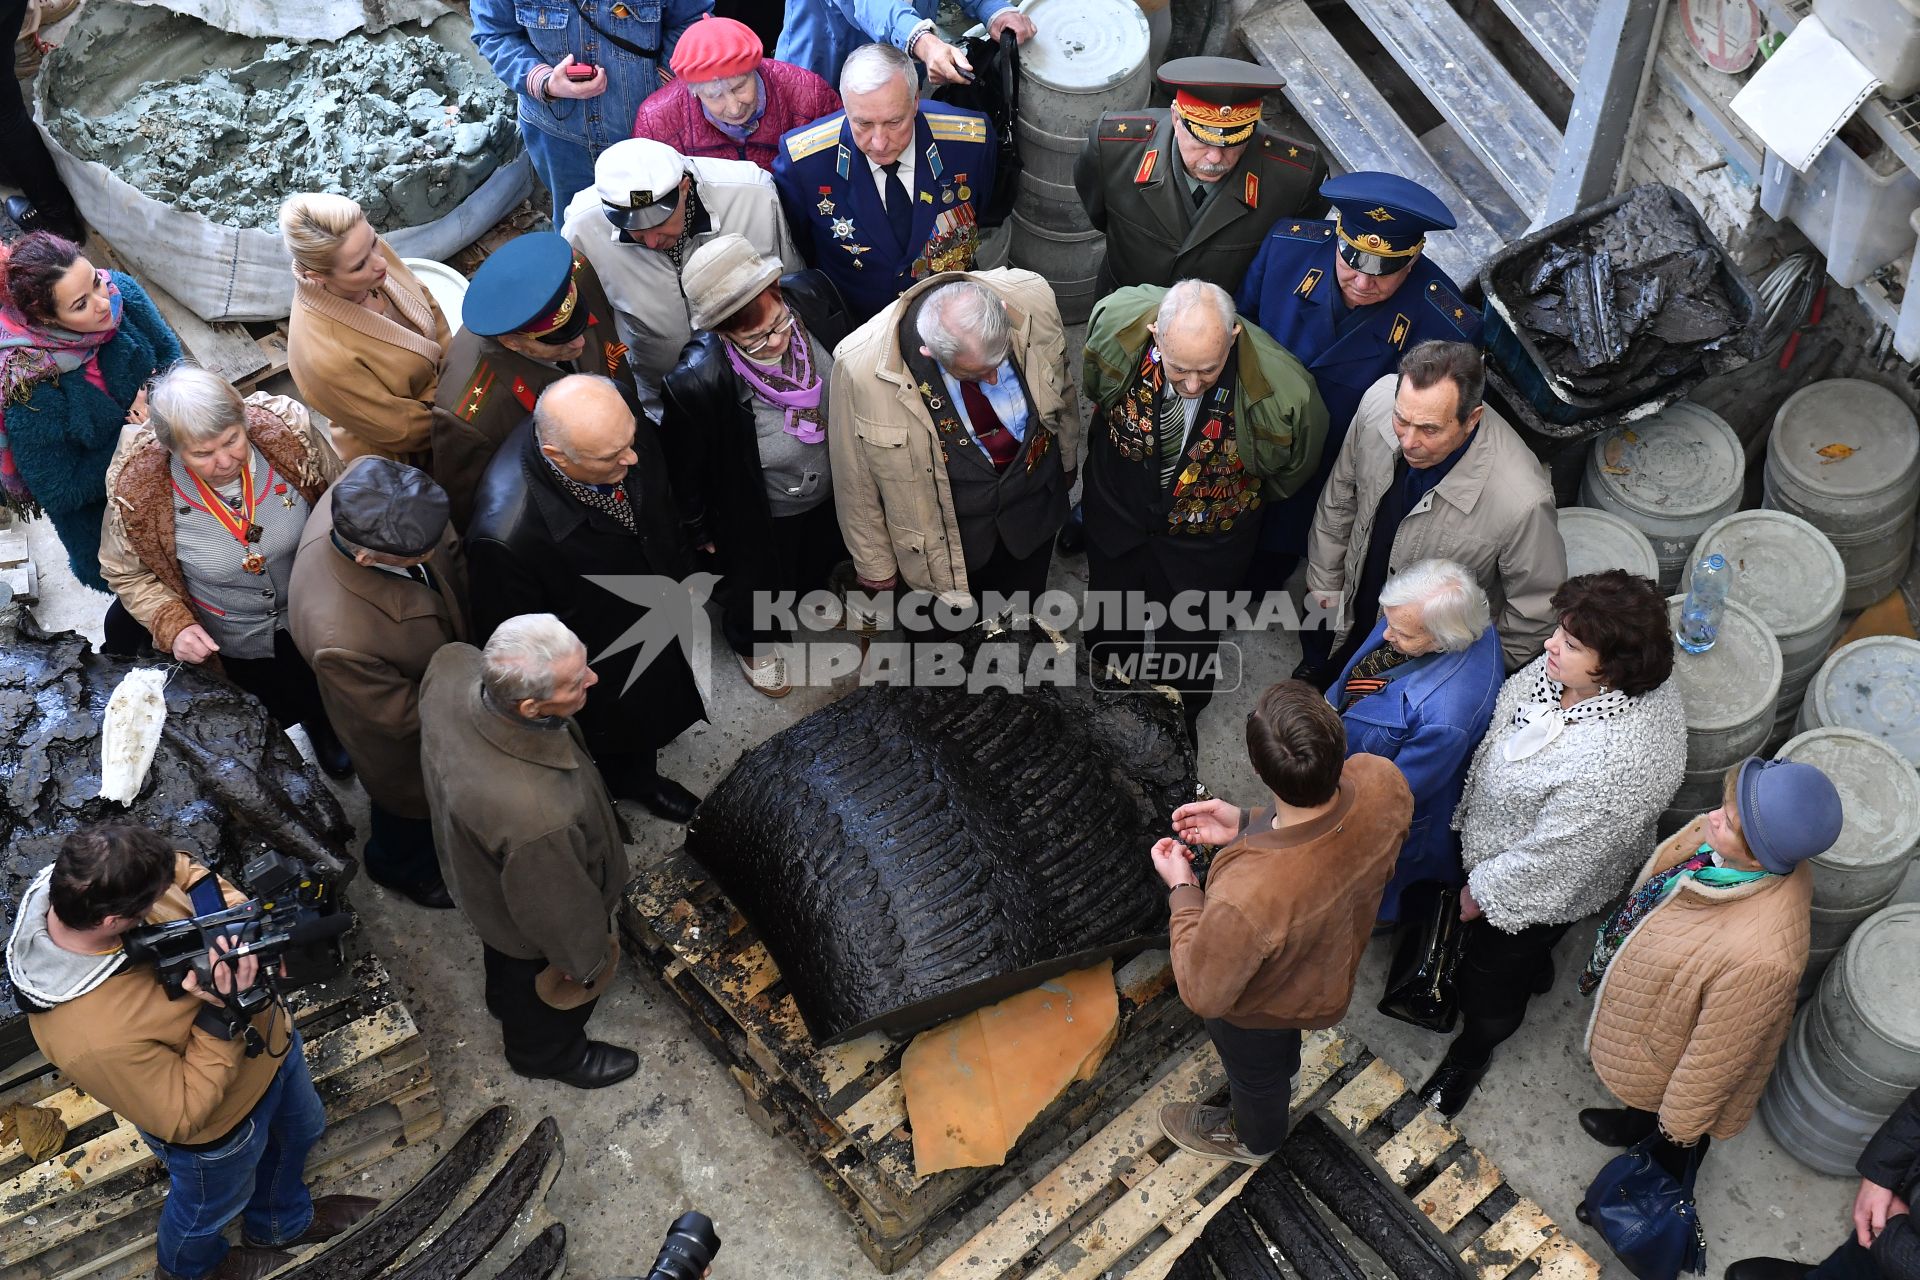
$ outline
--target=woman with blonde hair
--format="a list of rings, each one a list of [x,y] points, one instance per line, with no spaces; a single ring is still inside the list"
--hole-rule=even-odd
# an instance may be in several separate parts
[[[345,196],[307,192],[286,200],[278,215],[283,239],[293,259],[296,293],[289,324],[289,368],[304,401],[332,422],[334,445],[343,460],[373,454],[425,468],[429,459],[434,400],[451,335],[445,318],[427,290],[371,226],[358,204]]]

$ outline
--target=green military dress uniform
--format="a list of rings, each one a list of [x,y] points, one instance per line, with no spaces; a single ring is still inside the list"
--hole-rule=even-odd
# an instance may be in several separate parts
[[[1199,278],[1234,292],[1275,222],[1311,211],[1327,167],[1317,148],[1258,124],[1260,95],[1281,85],[1280,77],[1254,64],[1223,58],[1188,58],[1165,63],[1158,78],[1177,91],[1174,107],[1106,113],[1095,124],[1075,164],[1075,184],[1092,225],[1107,234],[1106,256],[1101,269],[1100,292],[1137,284],[1169,286],[1182,279]],[[1209,188],[1196,208],[1193,183],[1181,164],[1176,134],[1184,121],[1213,145],[1244,145],[1232,170]]]

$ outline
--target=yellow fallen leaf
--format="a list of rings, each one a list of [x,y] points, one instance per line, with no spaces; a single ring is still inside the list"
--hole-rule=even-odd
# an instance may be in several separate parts
[[[1602,467],[1603,473],[1611,475],[1623,476],[1632,474],[1631,469],[1612,465],[1607,465]]]
[[[1635,432],[1630,429],[1627,429],[1622,432],[1621,438],[1628,444],[1633,444],[1637,443],[1639,438]]]
[[[1831,462],[1843,460],[1851,456],[1855,451],[1854,447],[1841,443],[1831,443],[1820,448],[1815,451],[1825,462]]]

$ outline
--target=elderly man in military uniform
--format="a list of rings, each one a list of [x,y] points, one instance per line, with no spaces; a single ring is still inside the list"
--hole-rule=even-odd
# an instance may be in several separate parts
[[[619,332],[638,381],[648,414],[657,419],[660,412],[659,385],[693,334],[689,307],[680,284],[681,270],[694,249],[722,232],[742,235],[761,256],[778,259],[789,273],[802,267],[770,176],[751,161],[683,156],[666,143],[635,137],[609,147],[596,161],[594,186],[580,192],[567,209],[562,230],[567,240],[596,270],[612,303]]]
[[[783,136],[773,175],[789,219],[809,261],[833,279],[857,324],[871,318],[916,282],[942,272],[971,270],[979,240],[977,211],[991,205],[997,143],[985,114],[957,107],[930,108],[920,103],[913,65],[904,53],[886,44],[862,45],[847,57],[839,81],[845,110]]]
[[[1132,284],[1169,285],[1193,277],[1233,290],[1277,220],[1305,212],[1327,170],[1316,148],[1261,125],[1263,94],[1282,88],[1283,80],[1266,67],[1230,58],[1192,57],[1169,61],[1160,68],[1157,79],[1175,92],[1172,107],[1110,112],[1097,120],[1075,164],[1075,184],[1092,224],[1107,234],[1100,292]]]
[[[1210,282],[1190,280],[1171,287],[1131,286],[1111,294],[1095,306],[1088,324],[1083,388],[1105,428],[1089,431],[1084,501],[1090,593],[1120,593],[1125,606],[1169,605],[1180,592],[1231,592],[1240,586],[1258,538],[1262,504],[1291,495],[1315,470],[1326,429],[1326,412],[1305,367],[1269,336],[1237,318],[1231,296]],[[1086,634],[1096,671],[1152,655],[1162,669],[1151,681],[1179,688],[1190,736],[1217,680],[1218,630],[1183,624],[1177,613],[1147,632],[1107,615]]]
[[[463,327],[454,335],[435,404],[447,413],[434,415],[432,472],[448,498],[453,526],[463,531],[470,516],[474,490],[499,444],[531,413],[541,390],[561,377],[578,372],[600,373],[616,381],[638,415],[641,401],[611,307],[595,270],[556,232],[517,236],[489,256],[475,273],[463,301]]]
[[[1451,210],[1425,187],[1397,175],[1363,171],[1332,178],[1319,189],[1336,210],[1334,221],[1289,220],[1274,226],[1236,294],[1240,310],[1305,363],[1314,374],[1329,415],[1328,439],[1317,472],[1291,499],[1268,510],[1249,584],[1260,591],[1281,589],[1305,552],[1317,500],[1332,470],[1361,397],[1379,378],[1397,370],[1401,356],[1427,340],[1479,343],[1481,316],[1462,301],[1456,284],[1422,253],[1427,234],[1456,226]],[[1325,631],[1308,631],[1301,636],[1309,668],[1324,659],[1330,638]]]

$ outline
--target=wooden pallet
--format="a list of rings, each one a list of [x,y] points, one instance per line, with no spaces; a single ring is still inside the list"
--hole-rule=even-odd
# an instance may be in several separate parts
[[[765,1130],[786,1135],[851,1220],[859,1245],[882,1273],[890,1273],[918,1251],[929,1234],[935,1234],[1042,1153],[1096,1117],[1112,1100],[1146,1083],[1170,1054],[1191,1037],[1197,1024],[1178,1002],[1164,952],[1147,952],[1116,969],[1122,1030],[1094,1079],[1073,1086],[1032,1124],[1001,1167],[947,1171],[924,1178],[916,1175],[899,1070],[906,1043],[875,1033],[836,1047],[820,1048],[808,1034],[776,966],[753,930],[687,855],[679,852],[637,876],[626,894],[621,920],[635,951],[686,1008],[699,1038],[713,1051],[742,1090],[747,1111]]]
[[[1164,1104],[1210,1098],[1224,1088],[1224,1075],[1211,1043],[1202,1043],[1142,1093],[1125,1111],[1038,1181],[930,1274],[930,1280],[1094,1280],[1108,1276],[1161,1280],[1212,1219],[1240,1190],[1257,1170],[1189,1154],[1167,1141],[1157,1119]],[[1444,1118],[1417,1100],[1397,1072],[1338,1029],[1308,1034],[1293,1098],[1296,1115],[1316,1109],[1357,1137],[1384,1171],[1448,1239],[1477,1280],[1600,1280],[1601,1266],[1561,1233],[1540,1208],[1508,1186],[1497,1168]]]
[[[0,1144],[0,1280],[118,1280],[152,1271],[154,1228],[166,1190],[164,1170],[132,1124],[68,1082],[60,1071],[44,1066],[0,1092],[0,1106],[29,1101],[57,1112],[70,1129],[62,1151],[37,1163],[28,1163],[17,1144]],[[443,1117],[424,1042],[379,961],[362,957],[337,979],[297,991],[291,999],[312,1077],[328,1112],[329,1128],[308,1163],[308,1179],[321,1183],[349,1178],[391,1154],[440,1130]]]

